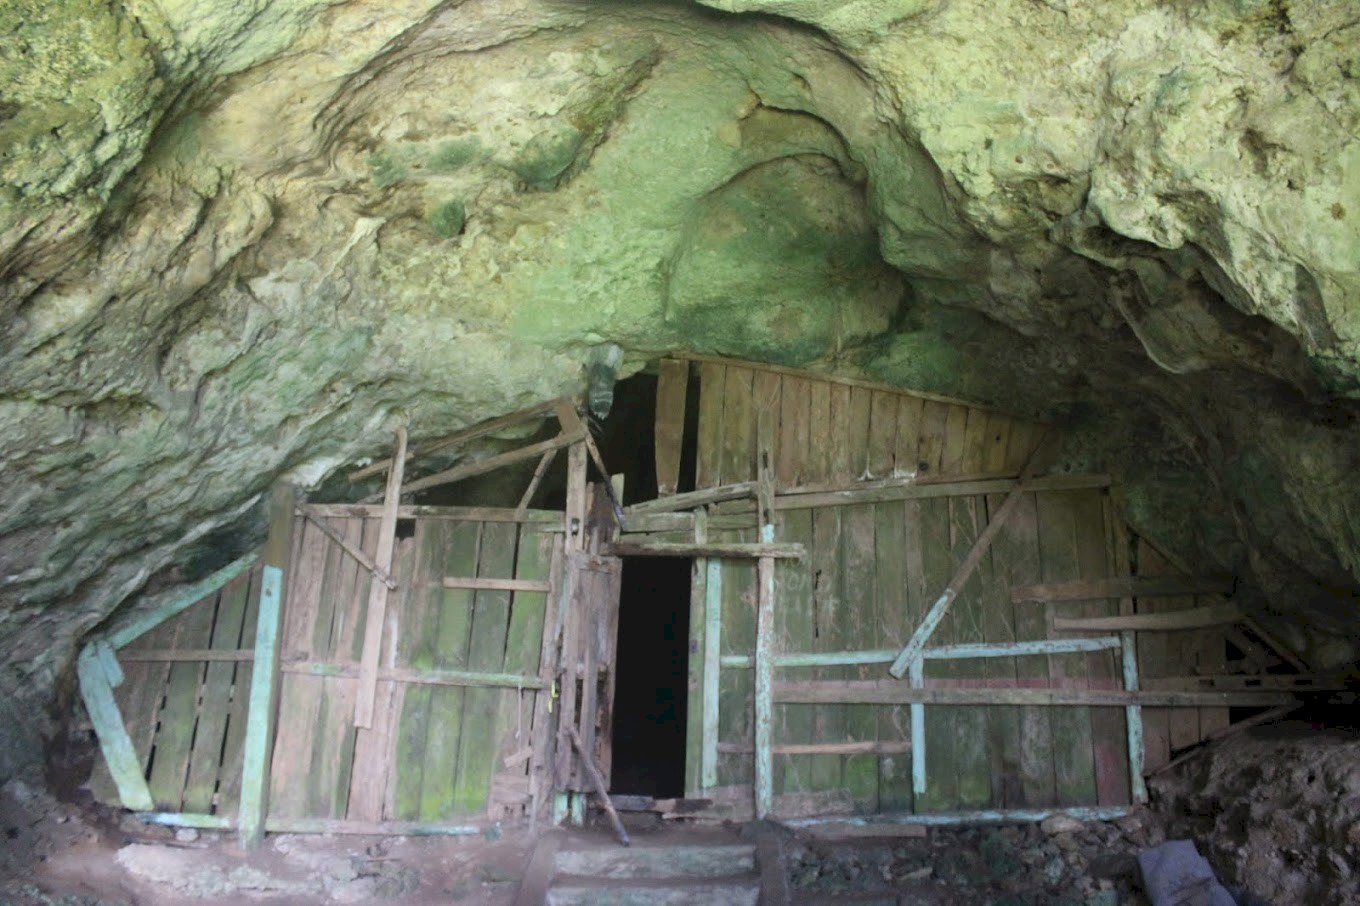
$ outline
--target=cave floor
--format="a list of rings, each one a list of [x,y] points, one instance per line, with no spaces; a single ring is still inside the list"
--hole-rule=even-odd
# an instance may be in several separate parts
[[[276,835],[255,853],[242,853],[231,835],[147,827],[105,808],[60,802],[36,785],[13,781],[0,790],[0,824],[8,838],[0,856],[0,904],[110,904],[345,903],[349,902],[511,904],[536,840],[527,830],[508,830],[500,839]],[[781,845],[794,903],[834,902],[1020,906],[1110,906],[1145,903],[1134,884],[1134,858],[1139,847],[1161,841],[1160,823],[1149,812],[1118,823],[1098,823],[1050,834],[1034,826],[940,830],[918,836],[815,838],[804,833],[785,833]],[[721,833],[750,840],[749,828],[733,827],[692,832],[651,816],[628,816],[630,831],[638,845],[662,845]],[[568,831],[568,842],[598,847],[610,838],[604,826]]]

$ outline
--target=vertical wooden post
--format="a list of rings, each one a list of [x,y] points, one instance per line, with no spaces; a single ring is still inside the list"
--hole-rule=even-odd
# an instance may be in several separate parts
[[[85,646],[77,659],[77,675],[82,697],[98,739],[100,748],[124,807],[136,811],[148,811],[154,808],[154,802],[142,771],[142,766],[129,735],[113,694],[109,676],[100,656],[100,647],[103,643],[96,642]]]
[[[707,558],[704,607],[705,620],[701,768],[701,782],[704,789],[711,789],[717,786],[717,761],[718,751],[720,668],[722,625],[722,561],[716,558]]]
[[[927,787],[924,704],[919,702],[910,704],[910,738],[912,761],[913,793],[917,795],[925,794]],[[909,681],[912,688],[923,688],[923,658],[918,655],[909,665]]]
[[[270,501],[270,528],[261,556],[263,567],[243,760],[238,829],[242,848],[254,848],[262,842],[268,810],[270,773],[279,687],[279,642],[284,592],[292,546],[292,531],[297,488],[288,484],[278,484],[272,491]]]
[[[694,558],[691,567],[690,625],[690,655],[687,659],[687,676],[688,696],[687,700],[685,790],[687,798],[699,798],[703,785],[703,755],[704,673],[706,661],[706,619],[704,609],[706,597],[707,558]],[[707,542],[707,510],[701,506],[694,513],[694,525],[693,538],[696,544]]]
[[[371,578],[360,664],[354,722],[357,728],[372,728],[382,638],[385,625],[388,586],[375,575]],[[394,552],[397,517],[407,451],[407,433],[405,427],[398,427],[396,434],[396,448],[386,487],[378,543],[375,560],[384,573],[390,574]]]
[[[1140,705],[1130,705],[1125,709],[1131,802],[1136,804],[1149,801],[1144,774],[1145,758],[1143,718]],[[1107,495],[1105,499],[1106,516],[1110,527],[1114,574],[1122,578],[1132,576],[1130,544],[1128,530],[1113,500]],[[1137,658],[1136,634],[1132,630],[1120,633],[1122,673],[1125,691],[1138,691],[1140,686]],[[1127,596],[1120,598],[1119,609],[1120,615],[1132,615],[1135,610],[1133,598]]]
[[[581,659],[581,642],[584,616],[580,603],[585,597],[582,573],[585,559],[587,491],[587,449],[582,441],[568,447],[566,505],[564,519],[564,541],[566,576],[559,618],[562,623],[562,640],[559,659],[560,679],[560,696],[557,714],[557,729],[553,773],[555,790],[566,790],[574,774],[570,731],[576,722],[578,669]]]
[[[758,562],[758,597],[755,660],[755,727],[754,738],[755,760],[755,818],[764,820],[771,812],[773,799],[772,704],[772,664],[774,652],[774,601],[775,591],[774,558],[761,557]],[[758,418],[757,472],[758,480],[758,514],[761,543],[773,543],[775,533],[773,503],[774,481],[772,448],[773,414],[769,406],[760,409]]]

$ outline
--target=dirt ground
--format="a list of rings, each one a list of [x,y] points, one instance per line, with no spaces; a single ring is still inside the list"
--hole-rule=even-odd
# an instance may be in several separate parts
[[[1266,728],[1223,743],[1153,783],[1154,806],[1112,823],[1049,822],[1045,825],[933,830],[922,836],[832,839],[787,831],[782,841],[794,902],[905,903],[944,906],[1122,906],[1147,902],[1139,891],[1136,854],[1169,838],[1192,838],[1242,904],[1360,906],[1360,738],[1301,725]],[[526,830],[509,829],[496,837],[430,838],[275,835],[253,854],[239,851],[233,835],[145,827],[130,817],[91,803],[86,792],[59,802],[40,781],[12,781],[0,789],[0,904],[139,904],[315,903],[510,904],[535,840]],[[632,815],[629,829],[641,842],[684,839],[675,824]],[[572,834],[580,843],[603,836],[604,829],[587,827]]]

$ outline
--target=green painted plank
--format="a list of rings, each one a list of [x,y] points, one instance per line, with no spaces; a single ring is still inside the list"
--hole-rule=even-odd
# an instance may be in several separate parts
[[[754,562],[727,560],[720,562],[721,622],[720,640],[722,653],[753,656],[755,643],[755,609],[754,604],[756,569]],[[751,671],[721,671],[719,677],[718,739],[722,742],[738,742],[752,745],[754,740],[753,712],[754,678]],[[748,785],[754,782],[753,756],[749,753],[722,753],[718,759],[717,785]],[[754,542],[758,534],[753,529],[733,532],[714,533],[729,541]]]
[[[687,702],[686,725],[685,792],[687,798],[698,798],[703,785],[703,767],[704,711],[706,700],[705,674],[707,640],[706,629],[706,592],[708,567],[706,558],[697,558],[692,562],[691,573],[689,640],[689,654],[687,660]],[[707,541],[707,511],[702,509],[695,513],[694,541]]]
[[[455,525],[439,520],[417,520],[413,538],[415,553],[409,591],[405,598],[410,612],[403,614],[402,629],[397,642],[396,665],[403,667],[430,669],[435,665],[435,649],[444,594],[471,596],[467,590],[443,590],[441,584],[447,534]],[[432,696],[437,691],[433,686],[406,686],[401,698],[401,713],[398,721],[395,762],[392,766],[391,819],[418,820],[421,812],[421,790],[428,738]],[[476,532],[476,523],[458,523],[468,530]]]
[[[1069,806],[1097,804],[1097,797],[1090,708],[1063,707],[1053,709],[1050,719],[1053,731],[1053,755],[1058,805]],[[1076,548],[1078,529],[1072,492],[1049,492],[1038,495],[1038,508],[1042,582],[1062,582],[1080,579]],[[1064,688],[1087,688],[1085,655],[1075,654],[1050,657],[1050,675],[1054,684]],[[1050,604],[1045,609],[1071,608],[1073,604]]]
[[[110,633],[106,638],[114,648],[120,648],[191,606],[213,594],[228,582],[252,566],[258,559],[258,554],[250,553],[187,587],[172,600],[139,617],[129,624]]]
[[[881,503],[874,506],[874,550],[875,594],[878,623],[875,643],[890,647],[898,646],[910,637],[913,627],[907,598],[908,586],[904,506],[899,503]],[[885,755],[878,758],[879,810],[892,812],[909,811],[912,805],[910,763],[909,756]],[[899,741],[909,738],[909,709],[901,706],[877,708],[877,728],[875,738],[881,741]],[[914,437],[912,451],[909,458],[914,458]],[[888,657],[895,657],[895,650]]]
[[[958,776],[955,765],[955,713],[943,707],[924,707],[924,745],[926,776],[925,789],[916,796],[916,811],[940,811],[952,809],[958,801]],[[955,571],[958,560],[953,554],[949,498],[921,501],[921,541],[925,585],[933,596],[948,585]],[[954,664],[947,661],[931,661],[925,667],[925,678],[954,678]],[[932,643],[947,644],[954,641],[952,619],[947,613],[933,634]]]
[[[276,668],[277,660],[284,572],[279,566],[265,564],[262,573],[246,734],[243,757],[243,771],[238,824],[242,846],[256,846],[262,838],[269,796],[268,774],[273,730],[273,714],[278,676]]]
[[[231,694],[238,662],[214,662],[206,665],[201,713],[192,751],[183,799],[183,810],[193,813],[212,813],[220,772],[220,763],[230,708]],[[230,581],[221,591],[217,615],[213,628],[210,645],[215,650],[233,650],[238,648],[246,610],[249,572]]]
[[[199,691],[204,678],[205,664],[197,661],[172,664],[154,743],[154,752],[148,784],[158,808],[177,811],[181,810],[195,730],[198,718]],[[216,594],[189,608],[176,618],[182,623],[177,641],[178,647],[195,649],[207,647],[217,607]]]
[[[1012,559],[1017,556],[1013,523],[1009,523],[998,533],[980,567],[984,613],[983,631],[985,639],[994,644],[1016,644],[1015,606],[1010,599],[1010,573]],[[1011,706],[996,706],[988,709],[988,748],[992,786],[991,803],[997,807],[1014,807],[1024,803],[1021,779],[1021,713],[1019,708]],[[989,680],[1014,684],[1017,677],[1017,659],[1012,657],[990,659],[982,671]],[[986,496],[982,501],[988,520],[1003,506],[1005,495]],[[1004,460],[998,468],[1004,468]]]
[[[447,820],[458,813],[455,791],[462,734],[466,729],[463,713],[467,691],[461,688],[431,687],[421,772],[420,803],[415,819],[424,821]],[[469,589],[442,589],[434,598],[434,627],[428,661],[417,660],[414,666],[464,670],[469,669],[469,646],[476,592]],[[448,526],[443,545],[432,551],[436,570],[447,576],[475,576],[484,526],[481,522]],[[431,581],[438,581],[435,573],[431,575]]]
[[[83,700],[99,741],[102,755],[117,788],[124,807],[136,810],[149,810],[154,808],[154,801],[142,774],[142,766],[126,730],[106,674],[95,650],[87,644],[77,659],[77,675]]]
[[[846,616],[837,622],[843,631],[840,643],[850,648],[871,647],[877,643],[878,608],[874,565],[874,511],[872,505],[844,507],[842,516],[841,579],[840,595]],[[870,813],[878,810],[878,756],[871,754],[844,755],[843,782],[857,813]],[[877,707],[867,705],[851,705],[844,708],[844,741],[874,740],[878,731]],[[844,678],[866,679],[877,678],[882,668],[858,666],[842,668]]]
[[[252,663],[235,661],[232,693],[229,706],[217,795],[216,814],[234,816],[239,812],[239,798],[243,775],[242,769],[252,671]],[[245,591],[245,607],[242,619],[241,634],[236,646],[239,650],[253,648],[258,618],[259,593],[262,579],[262,568],[257,564],[250,572]]]
[[[954,760],[958,782],[958,806],[963,809],[982,808],[993,804],[990,757],[988,751],[988,714],[985,708],[962,708],[953,715],[955,734]],[[989,565],[986,555],[964,585],[950,612],[953,644],[980,643],[985,640],[983,625],[985,620],[983,567]],[[985,526],[986,513],[978,497],[962,497],[950,499],[951,534],[956,563],[967,557]],[[975,659],[959,659],[950,662],[952,676],[970,684],[984,678],[986,671],[986,662]]]
[[[463,815],[480,814],[485,812],[499,744],[496,721],[501,697],[514,694],[503,690],[484,688],[469,688],[465,693],[453,805],[455,813]],[[467,665],[469,670],[502,671],[504,663],[512,592],[480,590],[475,592]],[[516,525],[509,523],[488,523],[483,526],[483,536],[477,571],[479,577],[505,578],[513,571],[516,557]]]

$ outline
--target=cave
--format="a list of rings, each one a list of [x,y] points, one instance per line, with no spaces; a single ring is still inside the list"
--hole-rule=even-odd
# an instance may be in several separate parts
[[[684,846],[672,882],[711,862],[725,870],[674,896],[773,902],[915,897],[922,902],[1154,902],[1145,854],[1187,841],[1237,902],[1360,902],[1360,752],[1354,704],[1360,636],[1360,20],[1348,0],[1098,0],[674,0],[121,2],[11,0],[0,12],[0,605],[0,900],[177,903],[181,898],[412,899],[455,891],[488,902],[593,902],[630,895],[610,835],[633,835],[642,861]]]

